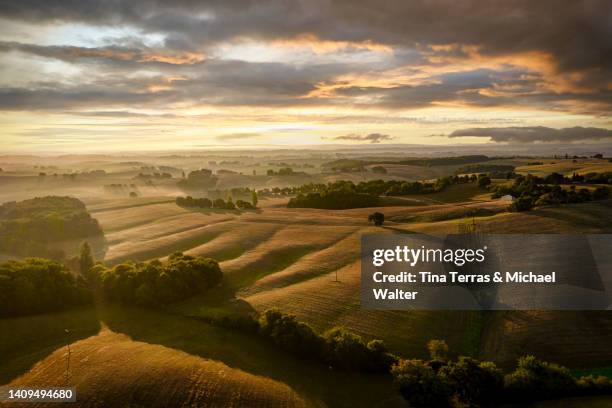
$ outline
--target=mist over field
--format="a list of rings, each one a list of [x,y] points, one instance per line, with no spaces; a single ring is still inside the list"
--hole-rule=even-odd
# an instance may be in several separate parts
[[[282,2],[277,0],[216,2],[126,0],[77,2],[25,0],[0,2],[0,400],[12,389],[64,387],[75,390],[74,406],[231,407],[549,407],[612,406],[612,317],[606,296],[609,283],[583,261],[571,276],[591,276],[598,284],[587,289],[602,310],[376,310],[362,307],[361,241],[365,235],[421,234],[424,238],[458,233],[469,240],[488,234],[612,234],[612,82],[612,3],[605,1],[337,1]],[[18,401],[20,396],[1,403],[10,406],[44,406],[46,401]],[[537,257],[541,248],[533,247],[521,262]],[[564,287],[557,292],[560,304],[573,287]],[[547,256],[567,256],[567,250],[551,249]],[[514,291],[500,291],[500,298],[513,300]],[[606,247],[586,248],[601,255]]]

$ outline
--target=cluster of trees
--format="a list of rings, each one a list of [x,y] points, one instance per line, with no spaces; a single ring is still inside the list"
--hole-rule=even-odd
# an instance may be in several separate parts
[[[54,261],[36,258],[28,258],[21,261],[10,261],[0,265],[0,317],[16,316],[60,310],[80,304],[90,302],[92,298],[83,280],[74,276],[63,264]]]
[[[219,284],[222,279],[222,272],[217,262],[212,259],[185,255],[179,252],[169,256],[167,263],[156,260],[144,263],[125,262],[110,268],[98,263],[85,273],[86,279],[91,288],[99,289],[106,298],[122,302],[151,306],[162,305],[201,293]]]
[[[371,170],[373,173],[382,174],[386,174],[387,172],[386,168],[382,166],[373,166],[371,169]]]
[[[515,171],[515,166],[509,165],[487,164],[469,164],[461,167],[454,172],[457,174],[486,173],[491,174],[496,178],[504,178],[509,179],[515,176],[514,169]]]
[[[186,177],[178,182],[178,186],[186,190],[203,190],[211,188],[214,188],[217,183],[217,177],[213,176],[212,171],[208,169],[202,169],[198,170],[192,171]]]
[[[281,176],[286,176],[298,174],[305,174],[302,172],[296,172],[290,167],[284,167],[277,170],[279,171],[275,171],[272,169],[268,169],[266,173],[268,176],[272,176],[276,175]]]
[[[552,173],[549,177],[554,177],[558,184],[569,183],[601,184],[612,184],[612,172],[603,172],[601,173],[592,172],[585,174],[579,174],[573,173],[572,177],[565,177],[556,173]],[[563,177],[563,181],[557,181],[561,178],[559,176]]]
[[[434,193],[439,192],[454,184],[474,182],[478,180],[477,175],[470,175],[460,176],[456,175],[439,178],[434,182],[412,182],[397,180],[374,180],[356,183],[342,180],[326,184],[318,184],[310,183],[294,188],[290,191],[299,194],[288,202],[288,208],[308,208],[339,209],[373,207],[379,205],[379,196],[384,195],[391,196]]]
[[[90,172],[86,171],[78,173],[61,173],[63,174],[53,173],[52,175],[45,172],[39,172],[38,176],[40,180],[41,179],[45,179],[48,175],[50,177],[57,178],[61,176],[64,179],[68,179],[71,181],[75,181],[77,177],[81,178],[83,177],[87,178],[92,177],[102,177],[107,175],[106,170],[91,170]],[[34,166],[35,168],[38,166]],[[43,168],[42,166],[39,168]]]
[[[70,197],[48,196],[17,202],[10,202],[0,205],[0,252],[9,253],[22,256],[41,256],[59,259],[64,256],[63,251],[57,247],[57,242],[95,236],[102,236],[102,230],[97,221],[90,216],[85,206],[80,200]]]
[[[365,166],[373,164],[393,164],[408,165],[430,167],[439,166],[460,165],[490,161],[493,159],[485,155],[467,155],[463,156],[446,157],[428,158],[415,158],[398,160],[380,161],[370,161],[355,159],[340,159],[330,162],[324,163],[322,167],[329,168],[334,171],[348,171],[352,172],[359,171],[365,171]]]
[[[359,336],[343,328],[332,328],[321,335],[315,332],[313,328],[306,323],[298,321],[294,315],[284,313],[276,309],[268,309],[256,318],[250,317],[225,317],[217,319],[212,323],[257,334],[267,339],[283,350],[307,359],[320,362],[337,369],[358,371],[379,372],[388,373],[392,365],[398,361],[397,357],[389,353],[382,340],[374,340],[366,342]]]
[[[219,198],[212,200],[208,198],[194,198],[190,196],[182,197],[176,197],[175,201],[178,206],[190,208],[205,208],[226,209],[233,210],[237,208],[246,210],[247,209],[255,209],[258,201],[256,192],[254,193],[251,202],[238,199],[235,204],[230,196],[226,201],[221,198]]]
[[[351,190],[339,189],[335,190],[331,189],[324,192],[320,192],[304,194],[299,194],[295,197],[291,198],[287,206],[289,208],[308,208],[331,209],[341,209],[358,208],[375,207],[379,205],[379,197],[370,194],[360,193]]]
[[[155,180],[164,179],[170,179],[172,178],[172,174],[165,172],[161,173],[155,172],[151,174],[145,173],[139,173],[135,178],[137,179],[144,180],[148,180],[157,179]]]
[[[474,407],[495,405],[508,402],[524,403],[539,400],[584,395],[608,394],[612,392],[612,380],[606,377],[589,377],[574,378],[568,369],[559,365],[539,360],[532,356],[521,357],[515,370],[505,375],[493,362],[481,361],[468,357],[460,357],[454,361],[447,358],[448,348],[443,341],[433,340],[429,344],[431,360],[399,360],[391,369],[395,383],[402,395],[415,407]]]
[[[561,187],[560,183],[566,179],[564,176],[554,173],[544,178],[531,175],[524,176],[518,175],[511,186],[501,185],[496,187],[493,194],[493,198],[498,198],[504,195],[510,194],[517,199],[510,205],[510,209],[514,211],[526,211],[536,206],[544,205],[568,203],[577,203],[607,198],[610,192],[609,188],[602,186],[597,187],[592,190],[585,188],[577,189],[575,185],[571,185],[568,189]]]
[[[405,165],[412,165],[432,167],[436,166],[459,165],[485,162],[493,159],[485,155],[465,155],[463,156],[442,157],[428,158],[420,158],[401,160],[393,163]]]

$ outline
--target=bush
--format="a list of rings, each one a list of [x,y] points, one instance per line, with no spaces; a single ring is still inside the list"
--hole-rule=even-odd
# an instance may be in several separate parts
[[[361,337],[350,332],[343,328],[334,328],[324,333],[323,338],[325,345],[325,358],[332,366],[350,370],[377,371],[388,371],[391,365],[395,362],[395,358],[388,353],[384,343],[380,340],[374,340],[366,344]]]
[[[295,316],[283,313],[276,309],[270,309],[262,313],[259,319],[259,333],[283,349],[303,357],[324,362],[336,368],[352,370],[388,372],[392,364],[396,363],[397,358],[388,352],[382,340],[372,340],[366,344],[360,337],[342,328],[332,328],[322,336],[318,335],[310,326],[297,320]]]
[[[432,339],[427,343],[427,347],[430,356],[432,360],[446,361],[448,357],[449,348],[446,342],[443,340]]]
[[[236,201],[236,207],[240,209],[253,209],[254,207],[251,203],[243,200],[241,200],[240,199]]]
[[[589,376],[584,376],[579,378],[576,383],[578,394],[585,395],[593,395],[608,394],[608,395],[612,393],[612,379],[604,376],[598,376],[596,377],[591,375]]]
[[[321,355],[323,348],[323,341],[314,331],[310,326],[304,323],[297,321],[296,316],[285,314],[276,309],[271,309],[265,311],[259,318],[260,333],[264,336],[270,338],[273,343],[286,350],[296,354],[311,358],[316,358]]]
[[[509,205],[508,210],[518,212],[523,211],[527,211],[533,208],[534,207],[534,203],[531,197],[520,197],[519,198],[515,200],[512,204]]]
[[[480,174],[477,179],[478,187],[482,189],[486,189],[490,184],[491,186],[491,178],[485,175],[481,174]]]
[[[504,382],[502,372],[492,362],[481,362],[469,357],[460,357],[457,362],[451,362],[444,366],[439,370],[438,374],[442,381],[448,385],[454,397],[462,403],[472,406],[487,405],[494,401],[503,389]]]
[[[569,370],[566,368],[553,363],[544,362],[530,355],[519,358],[517,367],[515,371],[505,376],[505,386],[508,397],[512,400],[521,401],[529,401],[537,399],[558,398],[565,396],[572,395],[576,388],[576,383]]]
[[[381,226],[384,224],[384,220],[385,218],[383,213],[378,212],[374,212],[368,216],[368,220],[369,222],[373,222],[375,226]]]
[[[439,378],[431,366],[424,361],[415,359],[413,360],[401,360],[390,369],[394,379],[394,383],[402,395],[412,406],[419,407],[449,407],[450,390],[447,384]]]

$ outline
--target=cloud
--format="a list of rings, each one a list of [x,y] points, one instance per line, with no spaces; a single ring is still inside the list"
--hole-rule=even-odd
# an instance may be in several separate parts
[[[144,64],[192,65],[202,62],[205,58],[203,54],[192,52],[176,52],[165,50],[155,50],[147,47],[139,48],[130,48],[118,46],[94,47],[58,46],[45,46],[33,44],[28,44],[16,42],[8,42],[0,41],[0,52],[17,51],[43,57],[56,59],[69,62],[92,60],[120,63],[134,62]]]
[[[576,0],[559,7],[555,0],[494,2],[438,0],[390,0],[383,3],[373,0],[334,0],[288,1],[278,0],[207,1],[177,0],[170,2],[155,0],[25,0],[0,2],[0,20],[22,23],[28,43],[15,42],[15,34],[0,24],[0,53],[0,68],[7,84],[12,84],[10,75],[5,75],[16,55],[25,54],[57,60],[83,69],[67,78],[45,65],[28,64],[28,72],[38,69],[41,75],[51,75],[50,81],[69,83],[75,86],[41,87],[31,83],[21,89],[3,89],[17,94],[15,102],[0,103],[0,109],[54,109],[51,93],[59,109],[77,106],[105,110],[107,105],[131,109],[130,104],[178,103],[186,106],[203,105],[270,107],[334,106],[412,109],[444,105],[449,106],[494,107],[507,106],[609,117],[612,110],[612,45],[611,4],[610,0]],[[127,30],[133,38],[95,38],[97,46],[55,45],[34,41],[49,32],[49,38],[71,41],[74,33],[84,32],[83,39],[108,30]],[[283,63],[235,61],[213,52],[248,41],[263,46],[255,58],[273,58]],[[164,77],[181,76],[184,80],[160,85],[167,95],[152,91],[140,82],[142,75]],[[354,58],[355,63],[338,62],[337,54],[385,49],[385,60]],[[282,52],[271,56],[282,47],[306,47],[312,50],[333,50],[314,57],[308,53],[295,52],[300,57],[289,61]],[[389,78],[385,86],[349,80],[363,74],[375,79]],[[328,94],[316,93],[324,85],[333,86]],[[18,65],[12,71],[14,78],[22,78]],[[70,35],[51,35],[68,27]],[[107,80],[111,76],[120,76],[123,80]],[[105,86],[91,83],[103,79]]]
[[[394,139],[394,137],[389,135],[378,133],[372,133],[367,135],[349,134],[332,138],[335,140],[345,140],[363,142],[367,142],[375,144]]]
[[[529,127],[506,127],[476,128],[462,129],[453,131],[448,137],[452,138],[463,137],[489,137],[494,142],[523,143],[546,142],[566,142],[568,143],[575,142],[601,140],[607,140],[612,141],[612,130],[608,129],[591,127],[574,127],[558,129],[540,126],[533,126]]]
[[[242,133],[232,133],[220,135],[216,137],[216,139],[221,140],[239,140],[255,138],[261,136],[261,134],[259,133],[249,132],[246,132]]]

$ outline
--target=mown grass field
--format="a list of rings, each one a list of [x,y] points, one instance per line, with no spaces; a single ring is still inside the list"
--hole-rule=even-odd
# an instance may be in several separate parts
[[[8,367],[3,360],[0,364],[0,372],[11,374],[10,386],[63,386],[70,383],[77,388],[77,401],[86,406],[144,406],[263,407],[372,406],[380,401],[387,401],[394,406],[402,405],[401,397],[393,392],[389,377],[374,375],[355,375],[331,371],[321,365],[305,361],[283,352],[257,336],[217,328],[196,320],[143,309],[114,306],[106,306],[87,311],[96,316],[98,330],[70,340],[70,355],[68,355],[68,342],[58,344],[54,349],[39,356],[39,360],[27,367]],[[21,318],[22,324],[51,326],[71,318],[76,331],[83,317],[67,312],[61,315],[49,315]],[[12,337],[3,341],[3,348],[10,351],[20,349],[20,338]],[[12,329],[16,322],[6,321],[3,328]]]
[[[600,364],[595,356],[612,355],[596,345],[612,340],[612,321],[582,319],[580,313],[570,317],[559,315],[546,318],[534,314],[529,320],[512,315],[497,316],[485,325],[479,324],[482,319],[472,313],[364,311],[359,306],[359,239],[364,233],[385,233],[410,232],[432,234],[456,233],[462,223],[471,222],[473,215],[481,231],[496,233],[552,233],[575,232],[593,233],[612,231],[611,204],[607,202],[542,208],[526,213],[507,213],[503,202],[483,200],[483,191],[469,184],[454,186],[436,197],[436,203],[426,202],[427,196],[418,197],[422,204],[416,205],[334,211],[310,209],[289,209],[275,205],[266,206],[263,199],[260,210],[244,212],[189,211],[153,200],[149,206],[142,202],[131,208],[108,208],[114,215],[100,217],[104,228],[106,219],[114,228],[107,236],[110,242],[106,260],[162,258],[177,250],[219,259],[225,274],[224,288],[201,299],[190,299],[174,308],[178,313],[203,317],[277,307],[295,314],[321,331],[337,325],[345,326],[366,338],[383,338],[394,352],[407,356],[425,356],[425,342],[432,338],[444,338],[455,352],[493,359],[510,365],[522,351],[531,350],[544,358],[556,359],[575,367],[581,358],[585,365]],[[551,342],[546,330],[553,332],[555,327],[571,339],[573,352],[553,347],[525,347],[526,340],[521,340],[521,331],[527,336],[538,331]],[[568,320],[583,320],[597,340],[584,339],[577,331],[562,331]],[[523,325],[513,340],[506,340],[504,350],[494,349],[495,338],[507,338],[505,327],[518,321]],[[387,220],[384,228],[376,228],[367,223],[367,215],[376,210],[384,212]],[[119,224],[114,217],[118,211],[138,215],[139,225]],[[590,343],[599,348],[589,358],[587,351]],[[104,208],[95,212],[104,215]]]
[[[494,361],[509,369],[520,355],[530,353],[586,373],[612,366],[612,318],[601,312],[489,312],[367,311],[360,307],[360,239],[363,234],[401,232],[435,234],[457,233],[461,224],[474,220],[481,231],[493,233],[599,233],[612,231],[612,201],[540,208],[526,213],[507,213],[506,203],[491,201],[487,193],[473,185],[458,185],[434,195],[395,197],[385,207],[336,211],[285,208],[286,199],[261,200],[258,211],[191,210],[176,206],[168,197],[101,199],[87,201],[88,208],[104,229],[108,243],[104,261],[111,264],[129,259],[140,260],[163,258],[176,251],[219,259],[225,275],[223,286],[200,297],[185,300],[163,312],[111,307],[0,321],[0,378],[0,383],[50,385],[65,378],[66,345],[71,343],[72,378],[83,398],[97,406],[111,406],[120,401],[134,405],[167,404],[171,400],[177,406],[371,406],[380,401],[395,407],[402,401],[392,390],[389,378],[338,373],[290,356],[256,337],[207,325],[202,318],[263,310],[273,307],[293,313],[319,331],[342,325],[367,339],[384,339],[391,351],[405,357],[426,357],[426,341],[435,338],[447,340],[453,354],[465,354]],[[605,407],[611,400],[599,398],[537,404],[533,407],[580,406],[579,402]],[[376,210],[385,213],[385,227],[374,227],[367,222],[367,216]]]

